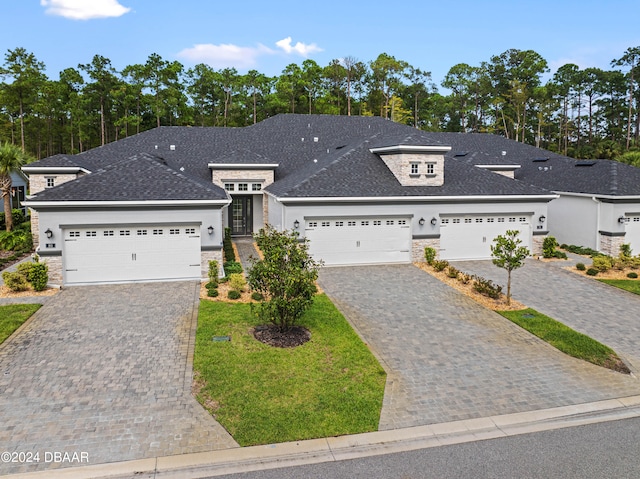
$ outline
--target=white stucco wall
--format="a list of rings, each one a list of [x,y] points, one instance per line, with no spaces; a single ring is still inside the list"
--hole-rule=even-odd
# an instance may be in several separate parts
[[[584,196],[573,196],[561,195],[558,199],[552,200],[549,204],[548,225],[549,235],[554,236],[560,244],[566,243],[596,249],[598,248],[598,220],[600,205],[590,197]]]

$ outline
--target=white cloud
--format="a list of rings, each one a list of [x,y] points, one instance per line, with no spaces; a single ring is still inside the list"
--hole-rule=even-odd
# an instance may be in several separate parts
[[[112,17],[118,17],[128,13],[131,9],[120,4],[118,0],[40,0],[41,6],[46,7],[45,13],[52,15],[61,16],[69,19],[78,20],[83,20]]]
[[[276,46],[282,49],[285,53],[290,54],[294,52],[306,58],[310,53],[319,52],[323,50],[314,43],[308,45],[300,42],[298,42],[294,45],[292,45],[292,37],[288,37],[276,42]]]
[[[257,58],[262,55],[275,53],[272,50],[262,45],[255,47],[242,47],[231,44],[222,44],[218,45],[210,44],[197,44],[190,48],[184,49],[178,53],[178,57],[184,58],[194,63],[205,63],[215,68],[220,68],[233,67],[242,69],[254,67],[257,62]]]

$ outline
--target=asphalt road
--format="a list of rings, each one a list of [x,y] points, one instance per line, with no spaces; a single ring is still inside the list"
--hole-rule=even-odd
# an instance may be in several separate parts
[[[447,479],[468,479],[558,478],[566,479],[603,478],[640,478],[640,418],[628,419],[548,431],[517,436],[359,459],[222,476],[216,478],[241,479],[305,479],[309,478],[338,479],[426,479],[430,478]]]

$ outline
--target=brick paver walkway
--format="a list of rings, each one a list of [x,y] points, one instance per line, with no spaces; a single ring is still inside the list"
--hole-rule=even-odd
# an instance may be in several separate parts
[[[391,429],[554,407],[640,394],[640,382],[634,378],[610,371],[569,357],[415,267],[409,265],[323,268],[320,275],[320,285],[352,323],[378,356],[388,373],[388,379],[379,429]]]
[[[45,463],[45,452],[86,452],[90,464],[94,464],[233,447],[238,446],[224,429],[195,401],[191,394],[192,362],[199,284],[192,282],[70,287],[50,298],[18,334],[0,346],[0,451],[40,452],[40,464],[0,464],[0,475],[78,464]]]
[[[592,337],[614,349],[617,353],[623,355],[636,369],[640,371],[640,296],[629,293],[602,283],[592,278],[584,278],[563,268],[575,265],[577,256],[571,255],[573,260],[546,262],[531,259],[526,262],[525,266],[512,272],[512,293],[513,297],[536,310],[556,319],[579,331]],[[491,261],[455,262],[457,267],[463,271],[480,275],[506,286],[506,272],[493,265]],[[586,264],[590,264],[589,258],[579,258]]]

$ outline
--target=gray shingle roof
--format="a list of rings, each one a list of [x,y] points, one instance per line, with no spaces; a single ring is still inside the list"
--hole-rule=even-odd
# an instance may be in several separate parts
[[[46,189],[34,196],[33,201],[40,202],[63,201],[136,201],[169,200],[179,201],[190,200],[224,200],[228,197],[225,191],[212,183],[189,177],[169,167],[161,160],[148,154],[139,154],[83,176],[76,180],[62,184],[54,188]]]
[[[625,195],[640,195],[640,169],[599,160],[593,167],[574,167],[575,160],[495,135],[479,134],[424,132],[377,117],[354,117],[323,115],[278,115],[250,127],[234,128],[159,127],[77,155],[49,157],[32,165],[82,166],[94,173],[78,181],[96,188],[101,198],[114,200],[121,197],[154,198],[190,197],[186,190],[193,185],[195,197],[212,194],[217,198],[225,192],[212,185],[208,163],[278,163],[274,182],[266,190],[280,197],[399,196],[539,195],[551,191],[569,191]],[[451,145],[445,164],[445,184],[440,187],[402,187],[378,155],[370,153],[369,148],[397,145]],[[164,167],[181,180],[165,186],[160,179],[143,171],[148,166],[149,158],[128,164],[126,176],[109,167],[142,153],[164,161]],[[492,164],[517,164],[522,166],[516,172],[516,181],[474,166]],[[533,158],[549,158],[548,164],[553,165],[552,174],[541,174]],[[74,197],[99,195],[83,185],[73,193]],[[65,195],[56,189],[47,190],[47,195]],[[98,185],[108,177],[110,181],[104,186]],[[100,170],[105,172],[88,182]]]

